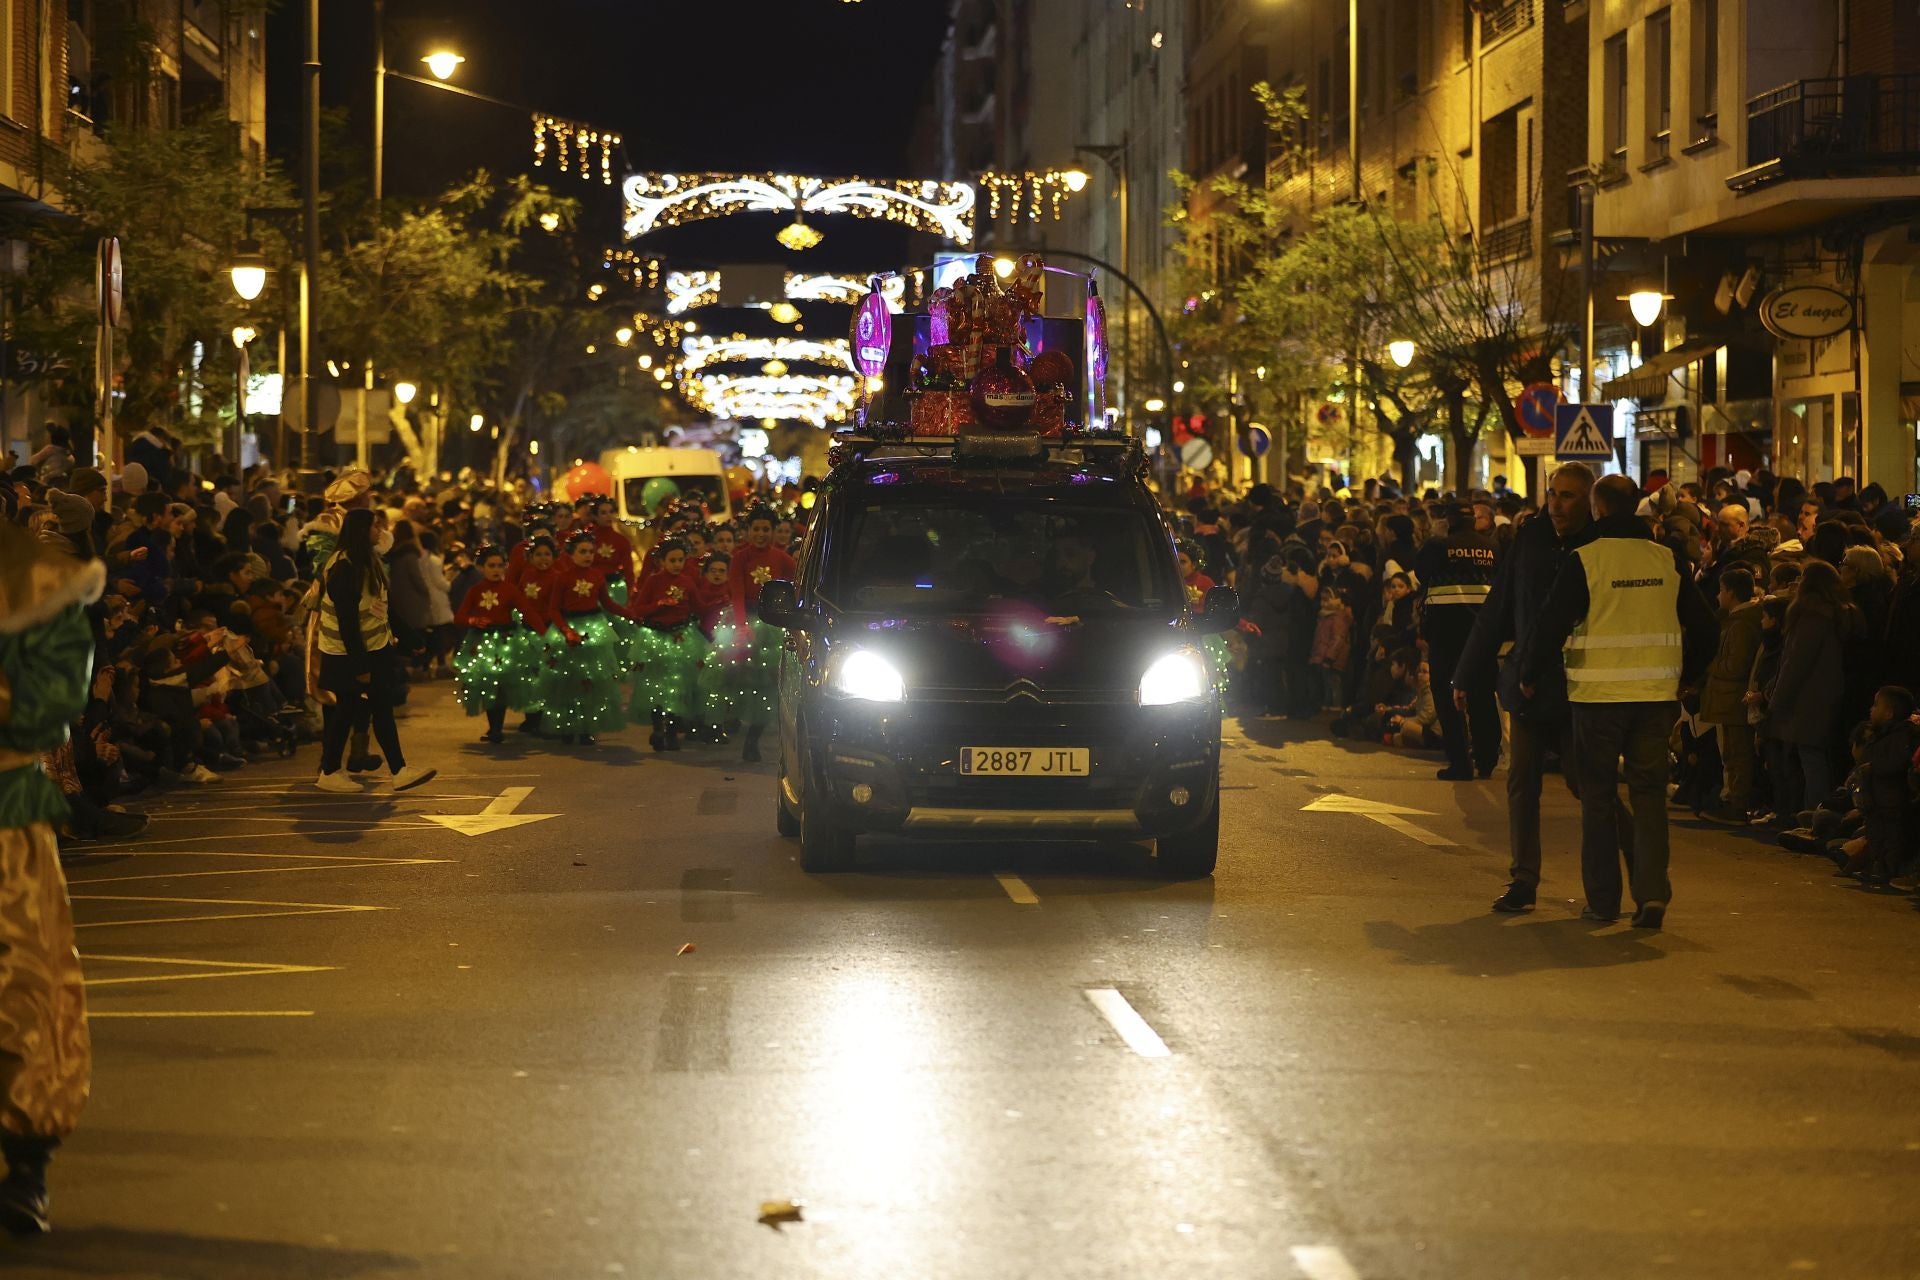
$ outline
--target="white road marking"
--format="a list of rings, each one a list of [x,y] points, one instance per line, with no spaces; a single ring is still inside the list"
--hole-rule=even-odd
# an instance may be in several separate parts
[[[1343,813],[1361,816],[1431,847],[1453,847],[1456,842],[1407,821],[1402,815],[1437,816],[1431,812],[1339,793],[1330,793],[1317,797],[1301,811]]]
[[[1154,1058],[1168,1057],[1172,1052],[1163,1040],[1116,988],[1086,988],[1085,995],[1129,1047],[1140,1056]]]
[[[1009,873],[994,873],[996,879],[1014,903],[1021,905],[1038,905],[1039,899],[1022,878]]]
[[[561,816],[554,813],[518,814],[514,811],[534,791],[532,786],[506,787],[500,795],[489,802],[479,815],[423,815],[431,822],[470,836],[476,836]]]
[[[1359,1275],[1338,1247],[1327,1245],[1292,1246],[1290,1254],[1298,1270],[1310,1280],[1359,1280]]]
[[[86,1015],[88,1021],[112,1018],[246,1018],[269,1017],[313,1017],[315,1012],[289,1010],[269,1011],[107,1011],[89,1010]]]

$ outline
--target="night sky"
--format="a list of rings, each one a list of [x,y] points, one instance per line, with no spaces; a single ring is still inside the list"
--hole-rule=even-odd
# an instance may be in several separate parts
[[[483,93],[624,134],[627,158],[635,170],[787,171],[818,175],[909,176],[905,159],[916,110],[944,31],[946,5],[937,0],[699,0],[693,3],[604,0],[387,0],[388,66],[422,75],[421,54],[441,42],[468,57],[454,81]],[[387,187],[390,197],[424,196],[480,166],[501,174],[531,171],[531,124],[528,115],[403,82],[388,81]],[[816,222],[828,240],[806,255],[788,255],[771,237],[790,218],[758,214],[654,232],[633,246],[693,265],[739,261],[781,262],[816,269],[867,270],[899,264],[906,238],[890,225],[835,218]],[[322,88],[325,104],[350,110],[354,137],[371,138],[372,0],[323,0]],[[292,172],[296,170],[303,0],[286,0],[270,17],[269,120],[272,148]],[[611,229],[619,206],[617,161],[613,188],[544,170],[551,186],[578,196]]]

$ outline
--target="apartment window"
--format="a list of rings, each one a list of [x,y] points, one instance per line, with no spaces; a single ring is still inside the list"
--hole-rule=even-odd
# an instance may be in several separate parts
[[[1519,153],[1519,111],[1517,107],[1484,122],[1482,127],[1481,219],[1485,230],[1491,230],[1514,220],[1519,212],[1520,175],[1517,164]]]
[[[1671,132],[1672,79],[1671,74],[1671,9],[1661,9],[1647,18],[1645,57],[1645,87],[1649,161],[1658,161],[1668,157]]]
[[[1694,0],[1692,12],[1691,94],[1689,108],[1692,114],[1690,140],[1703,142],[1715,138],[1718,133],[1719,67],[1719,0]]]
[[[9,0],[0,4],[0,113],[10,118],[19,118],[15,109],[16,100],[14,71],[16,42],[15,21],[15,5]]]
[[[1471,58],[1474,48],[1475,0],[1460,0],[1461,61],[1465,62]]]
[[[1608,162],[1624,163],[1627,153],[1626,141],[1628,88],[1626,32],[1622,31],[1609,38],[1603,46],[1603,65],[1602,136]]]
[[[1390,73],[1392,100],[1401,101],[1415,96],[1418,91],[1420,60],[1419,54],[1420,38],[1417,0],[1394,0],[1389,34],[1390,44]]]

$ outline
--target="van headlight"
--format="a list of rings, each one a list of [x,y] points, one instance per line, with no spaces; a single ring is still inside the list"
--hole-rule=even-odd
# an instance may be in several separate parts
[[[1182,650],[1164,655],[1153,662],[1142,676],[1139,687],[1139,703],[1143,706],[1165,705],[1203,700],[1209,690],[1208,670],[1200,655],[1192,650]]]
[[[900,671],[890,662],[871,650],[854,650],[844,656],[838,664],[831,686],[844,697],[877,702],[899,702],[904,696],[904,681]]]

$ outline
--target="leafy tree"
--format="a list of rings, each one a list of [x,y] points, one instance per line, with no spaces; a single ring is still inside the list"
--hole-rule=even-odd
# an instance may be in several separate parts
[[[207,120],[172,129],[108,128],[96,155],[76,162],[57,177],[68,217],[33,222],[17,231],[29,240],[32,263],[14,316],[13,341],[32,351],[69,353],[75,371],[92,369],[95,340],[95,257],[100,238],[117,234],[123,247],[125,320],[114,342],[123,396],[115,413],[133,429],[149,423],[168,424],[190,442],[217,441],[223,413],[232,413],[236,354],[228,336],[246,315],[225,271],[231,244],[241,236],[247,206],[287,202],[288,193],[279,175],[244,161],[233,130],[222,121]],[[91,378],[78,371],[57,390],[59,399],[91,418]]]
[[[1337,390],[1349,404],[1366,404],[1378,429],[1389,437],[1405,483],[1412,484],[1418,436],[1441,425],[1450,439],[1454,489],[1468,488],[1474,445],[1491,423],[1515,423],[1514,399],[1525,383],[1547,377],[1553,357],[1572,339],[1558,300],[1565,276],[1552,272],[1543,279],[1531,261],[1491,261],[1470,219],[1451,227],[1435,206],[1419,219],[1400,219],[1386,209],[1343,202],[1310,211],[1301,149],[1309,118],[1299,91],[1276,92],[1264,84],[1254,87],[1268,120],[1272,158],[1258,187],[1239,180],[1214,180],[1203,192],[1187,181],[1185,188],[1204,215],[1174,210],[1198,304],[1181,322],[1184,345],[1208,360],[1212,382],[1255,359],[1269,370],[1264,383],[1281,405]],[[1412,340],[1418,356],[1404,372],[1386,358],[1389,342]],[[1350,359],[1357,377],[1350,387],[1345,367]]]

